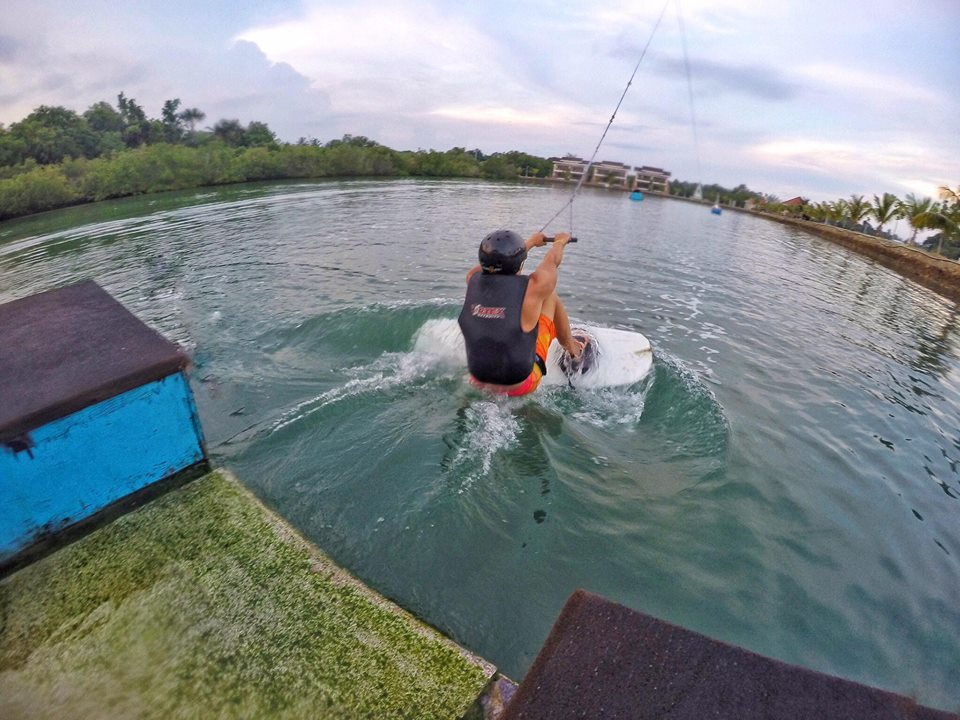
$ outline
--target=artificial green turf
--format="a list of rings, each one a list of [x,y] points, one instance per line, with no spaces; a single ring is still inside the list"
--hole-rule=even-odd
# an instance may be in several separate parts
[[[494,670],[351,578],[269,512],[235,481],[217,471],[117,520],[68,547],[0,581],[0,718],[217,718],[221,717],[400,718],[459,718],[484,688]]]

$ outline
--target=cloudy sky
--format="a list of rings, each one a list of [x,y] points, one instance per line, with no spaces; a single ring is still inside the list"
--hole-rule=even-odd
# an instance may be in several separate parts
[[[480,148],[485,153],[517,149],[545,156],[590,156],[651,34],[653,39],[598,158],[666,168],[678,179],[739,185],[785,198],[801,194],[816,200],[886,192],[935,196],[937,185],[960,186],[960,0],[763,0],[578,0],[483,0],[474,3],[455,0],[176,0],[129,2],[91,0],[4,0],[0,24],[0,122],[10,125],[41,104],[64,105],[81,112],[98,100],[114,101],[121,90],[138,101],[151,116],[159,116],[163,100],[175,97],[206,112],[209,126],[221,118],[264,121],[284,140],[364,135],[396,149]],[[692,101],[685,68],[684,37],[692,82]]]

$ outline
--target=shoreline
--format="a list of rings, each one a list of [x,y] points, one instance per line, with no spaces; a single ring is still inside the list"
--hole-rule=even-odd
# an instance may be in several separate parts
[[[746,214],[793,227],[847,248],[878,263],[960,305],[960,262],[930,253],[920,247],[904,244],[817,222],[725,205],[721,205],[722,209]],[[709,201],[670,195],[657,192],[645,191],[646,195],[672,200],[677,200],[709,207],[714,204]],[[600,184],[586,182],[583,186],[628,192],[628,188],[606,188]],[[536,181],[564,185],[569,183],[543,178],[523,178]]]
[[[956,303],[960,303],[960,263],[928,252],[918,247],[899,243],[822,223],[726,205],[722,209],[743,213],[793,227],[847,248],[878,263]],[[520,176],[513,182],[563,186],[572,185],[570,181],[528,176]],[[20,221],[57,210],[94,205],[101,201],[73,203],[60,207],[10,218],[11,221]],[[713,204],[706,200],[699,200],[652,191],[644,191],[647,196],[698,204],[708,207]],[[610,187],[603,183],[584,183],[583,187],[629,193],[629,187]],[[224,183],[180,189],[185,190],[197,190],[220,187],[224,184],[240,184],[257,181],[247,180],[239,183]],[[287,180],[306,181],[312,178],[288,178]],[[312,179],[335,180],[343,178],[325,177]],[[156,194],[149,191],[136,196]],[[283,181],[279,178],[267,182]],[[363,179],[358,176],[349,179]],[[7,221],[2,220],[0,227]]]
[[[960,263],[928,252],[920,248],[820,223],[787,217],[781,217],[760,212],[736,210],[794,227],[826,240],[845,247],[878,263],[956,303],[960,303]]]

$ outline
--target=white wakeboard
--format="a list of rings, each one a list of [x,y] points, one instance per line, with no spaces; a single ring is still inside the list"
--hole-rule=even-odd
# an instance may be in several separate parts
[[[586,337],[589,341],[579,362],[574,362],[562,347],[555,340],[550,346],[547,357],[547,374],[541,381],[541,385],[568,385],[575,388],[598,388],[631,385],[643,379],[652,367],[653,357],[651,345],[645,336],[635,332],[591,326],[575,326],[571,328],[573,336],[580,338]]]
[[[590,339],[582,363],[572,363],[569,357],[556,341],[552,342],[547,355],[547,375],[541,380],[542,385],[561,385],[587,389],[630,385],[644,378],[651,370],[653,359],[651,345],[645,336],[635,332],[585,325],[572,327],[573,335],[584,335]],[[429,354],[452,366],[466,368],[466,354],[462,335],[456,319],[436,319],[428,321],[419,329],[415,338],[414,350]]]

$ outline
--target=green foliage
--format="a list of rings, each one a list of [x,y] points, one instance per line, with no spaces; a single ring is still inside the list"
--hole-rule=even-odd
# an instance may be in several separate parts
[[[875,218],[878,224],[878,233],[881,233],[884,225],[897,216],[899,205],[899,201],[895,195],[885,192],[881,198],[875,195],[873,204],[869,211],[870,215]]]
[[[242,139],[242,145],[246,147],[278,147],[278,142],[276,136],[265,123],[255,121],[248,124]]]
[[[915,217],[914,221],[922,228],[939,230],[939,233],[928,238],[923,245],[930,250],[936,247],[936,252],[952,259],[960,259],[960,186],[955,190],[947,186],[939,187],[941,203],[932,203],[929,208]]]
[[[41,164],[51,164],[59,162],[68,157],[94,157],[98,152],[98,138],[85,119],[73,111],[63,107],[40,106],[23,120],[10,126],[10,134],[12,143],[7,145],[7,153],[12,154],[13,164],[29,158]],[[20,156],[15,153],[19,148]]]
[[[847,218],[856,224],[860,224],[869,211],[869,203],[865,201],[864,196],[853,194],[847,206],[848,213]]]
[[[255,121],[250,123],[245,127],[236,119],[225,119],[217,122],[213,129],[213,135],[225,144],[232,147],[268,147],[277,148],[279,145],[275,134],[271,131],[266,123]]]
[[[238,173],[248,180],[258,180],[277,179],[287,177],[285,160],[280,153],[265,146],[249,148],[237,156],[236,165]]]
[[[183,120],[178,111],[181,102],[178,98],[165,101],[162,110],[161,124],[164,140],[169,143],[175,143],[182,139],[184,131],[183,124]]]
[[[461,147],[457,147],[445,152],[440,152],[432,150],[402,153],[406,172],[411,175],[418,176],[445,177],[462,177],[471,178],[480,176],[480,165],[474,155]]]
[[[43,211],[71,204],[78,199],[78,195],[69,182],[61,167],[53,166],[39,166],[8,179],[0,180],[0,219],[4,219]]]
[[[137,104],[133,98],[127,99],[122,91],[118,96],[118,108],[124,124],[124,129],[120,132],[127,147],[135,147],[151,141],[154,137],[153,128],[142,107]]]
[[[497,159],[498,163],[494,164],[491,169],[496,169],[496,173],[488,172],[486,161],[482,172],[485,177],[494,177],[504,179],[508,177],[524,176],[535,177],[548,177],[552,174],[553,164],[550,160],[518,151],[512,151],[504,153],[494,153],[489,159]],[[514,167],[514,172],[509,175],[500,170],[508,164]],[[480,151],[472,151],[478,153]]]
[[[325,147],[330,148],[337,147],[341,145],[347,145],[364,148],[367,147],[378,147],[380,144],[364,136],[354,136],[346,133],[340,140],[335,139],[326,143]]]
[[[189,126],[189,131],[192,135],[194,133],[196,123],[202,121],[207,115],[197,108],[187,108],[179,113],[179,118]]]
[[[768,202],[762,194],[752,191],[744,184],[739,185],[732,189],[726,188],[718,184],[702,185],[701,190],[704,201],[744,208],[748,202],[759,203]],[[669,182],[669,195],[690,198],[694,197],[698,183],[678,180]]]
[[[158,192],[235,181],[240,178],[223,171],[224,163],[210,158],[211,150],[197,151],[185,147],[162,144],[156,144],[118,154],[110,158],[101,158],[91,162],[89,170],[79,181],[82,194],[92,200],[97,200],[153,192]]]
[[[101,134],[108,133],[115,133],[120,134],[126,129],[126,122],[119,112],[112,107],[108,102],[100,101],[91,106],[83,115],[89,126],[93,131]]]
[[[24,142],[9,131],[0,127],[0,166],[11,166],[20,163],[26,156]]]
[[[222,119],[215,124],[213,128],[213,132],[216,137],[226,144],[232,147],[239,147],[242,143],[245,131],[238,119]]]
[[[296,178],[327,177],[328,171],[323,150],[317,145],[296,145],[283,147],[280,152],[282,154],[285,177]]]
[[[405,172],[400,155],[389,148],[375,143],[360,144],[340,143],[331,147],[279,145],[232,148],[215,139],[196,148],[177,144],[159,143],[136,148],[93,159],[81,158],[69,159],[57,166],[41,167],[31,160],[5,169],[8,176],[0,175],[0,219],[18,216],[78,202],[95,201],[132,195],[255,180],[287,178],[370,176],[396,176]]]
[[[508,159],[505,155],[496,154],[487,158],[482,164],[482,173],[483,177],[495,179],[515,179],[518,174],[517,166]]]
[[[933,208],[933,200],[930,198],[918,198],[915,194],[911,193],[902,201],[900,201],[898,210],[901,217],[907,219],[913,230],[909,243],[914,243],[918,231],[927,227],[926,216]]]

